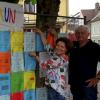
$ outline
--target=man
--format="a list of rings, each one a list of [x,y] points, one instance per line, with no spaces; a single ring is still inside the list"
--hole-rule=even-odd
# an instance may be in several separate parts
[[[75,44],[76,44],[73,48],[70,53],[69,66],[69,83],[71,86],[71,91],[73,95],[73,100],[97,100],[97,87],[96,87],[98,80],[99,82],[100,76],[100,70],[97,74],[97,64],[99,60],[100,62],[100,47],[96,42],[95,44],[92,40],[88,39],[88,38],[90,34],[87,27],[83,25],[79,26],[75,31],[75,34],[77,41]]]

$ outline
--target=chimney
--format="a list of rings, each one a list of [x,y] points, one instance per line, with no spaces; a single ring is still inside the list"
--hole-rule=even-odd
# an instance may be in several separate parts
[[[97,14],[100,9],[99,3],[97,3],[99,2],[95,3],[95,11]]]

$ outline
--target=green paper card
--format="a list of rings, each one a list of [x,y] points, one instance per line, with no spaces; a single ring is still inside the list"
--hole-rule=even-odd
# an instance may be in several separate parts
[[[19,92],[24,90],[24,79],[23,72],[13,72],[15,73],[11,73],[11,93]]]

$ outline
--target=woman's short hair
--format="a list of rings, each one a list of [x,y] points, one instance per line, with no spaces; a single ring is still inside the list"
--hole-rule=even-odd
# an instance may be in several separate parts
[[[61,37],[56,40],[56,44],[60,41],[65,43],[66,48],[69,52],[72,47],[72,43],[68,38],[64,37]]]

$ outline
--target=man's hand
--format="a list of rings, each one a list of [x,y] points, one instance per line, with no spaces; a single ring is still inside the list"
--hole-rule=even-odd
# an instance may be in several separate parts
[[[95,86],[93,87],[95,87],[99,81],[97,78],[92,78],[88,80],[85,81],[89,84],[88,85],[87,87]]]

